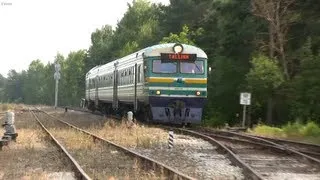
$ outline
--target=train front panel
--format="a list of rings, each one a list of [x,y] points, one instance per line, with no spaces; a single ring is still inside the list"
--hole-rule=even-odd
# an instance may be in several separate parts
[[[194,53],[188,53],[188,51],[184,51],[182,52],[160,53],[160,56],[148,57],[145,60],[145,64],[147,68],[146,77],[146,89],[148,96],[149,105],[152,115],[152,121],[173,123],[175,124],[188,123],[197,124],[201,122],[202,116],[202,111],[207,98],[207,59],[203,57],[199,57]]]

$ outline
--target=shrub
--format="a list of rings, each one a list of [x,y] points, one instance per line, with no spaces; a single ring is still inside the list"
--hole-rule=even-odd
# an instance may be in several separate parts
[[[254,134],[267,136],[278,137],[284,137],[285,135],[283,130],[279,128],[275,127],[271,127],[266,125],[260,125],[256,126],[253,130],[249,130],[250,132]]]
[[[298,121],[294,122],[293,124],[290,122],[288,122],[288,124],[282,127],[282,128],[286,135],[287,134],[289,136],[300,136],[300,129],[302,129],[303,125]]]
[[[304,126],[300,129],[300,133],[304,136],[316,137],[320,136],[320,127],[315,123],[311,121],[309,122]]]

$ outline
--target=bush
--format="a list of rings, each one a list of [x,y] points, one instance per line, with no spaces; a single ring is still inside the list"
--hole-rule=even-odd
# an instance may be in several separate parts
[[[284,137],[285,135],[284,131],[280,128],[267,126],[268,125],[260,125],[256,126],[253,130],[249,130],[250,132],[254,134],[267,136],[278,137]]]
[[[259,125],[253,129],[248,131],[250,133],[258,135],[273,137],[277,138],[282,137],[291,139],[296,140],[309,142],[314,143],[320,143],[319,139],[320,135],[320,128],[315,122],[311,121],[304,125],[298,121],[297,121],[293,123],[290,122],[286,125],[281,128],[267,126],[265,125]]]
[[[1,106],[0,110],[3,111],[7,111],[13,109],[13,105],[11,104],[0,104],[0,108]]]
[[[286,135],[287,134],[289,136],[300,136],[300,129],[304,128],[303,127],[303,125],[298,121],[294,122],[293,124],[290,122],[288,122],[288,124],[282,127],[282,128]]]
[[[319,137],[320,135],[320,127],[315,123],[311,121],[309,122],[305,125],[305,126],[300,129],[300,133],[304,136],[315,137]]]

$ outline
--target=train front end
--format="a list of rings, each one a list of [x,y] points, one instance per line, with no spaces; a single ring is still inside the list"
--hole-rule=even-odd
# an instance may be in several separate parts
[[[145,54],[145,67],[147,72],[145,72],[146,80],[146,92],[148,95],[150,118],[155,122],[179,124],[198,124],[201,122],[203,109],[207,98],[207,56],[203,50],[194,46],[182,44],[165,44],[149,49]]]

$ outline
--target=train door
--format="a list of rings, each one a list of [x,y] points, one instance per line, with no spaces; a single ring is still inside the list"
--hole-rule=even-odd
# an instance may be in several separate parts
[[[134,73],[135,71],[134,80],[134,112],[137,112],[138,108],[137,92],[137,83],[139,82],[137,82],[139,74],[138,69],[137,62],[134,67]]]
[[[113,97],[112,108],[115,110],[119,109],[118,108],[118,80],[119,80],[118,76],[118,72],[117,68],[118,62],[117,62],[115,63],[114,64],[115,68],[113,74]]]
[[[97,109],[99,100],[98,93],[99,82],[99,78],[97,75],[94,82],[95,92],[95,106]]]

